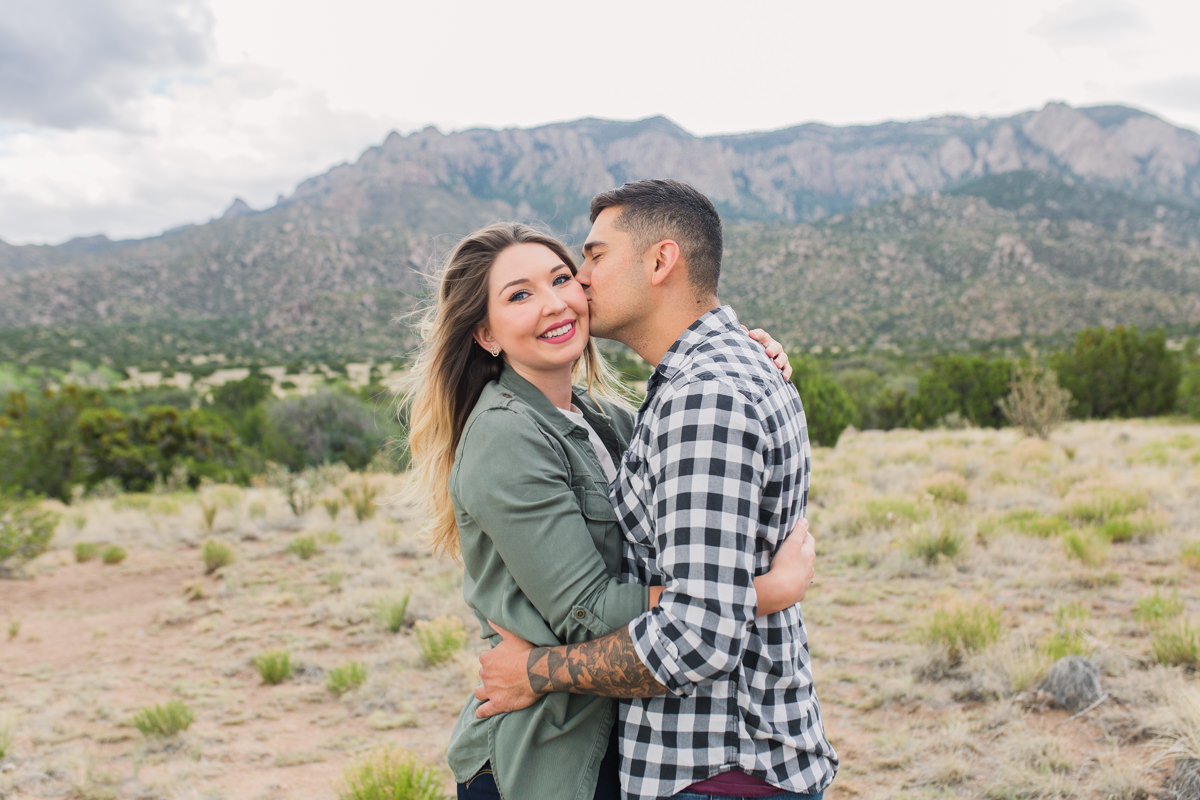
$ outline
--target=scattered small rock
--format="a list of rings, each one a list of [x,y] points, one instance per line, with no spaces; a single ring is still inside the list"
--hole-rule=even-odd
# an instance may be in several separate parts
[[[1046,680],[1042,684],[1040,689],[1052,694],[1055,704],[1072,712],[1078,712],[1087,708],[1100,699],[1103,693],[1100,684],[1099,669],[1091,660],[1073,655],[1061,659],[1053,665]]]

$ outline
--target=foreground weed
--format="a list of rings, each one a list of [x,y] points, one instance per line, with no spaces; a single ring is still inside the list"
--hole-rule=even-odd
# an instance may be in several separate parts
[[[331,521],[335,521],[343,506],[343,499],[336,497],[334,498],[328,498],[321,500],[322,504],[330,518]]]
[[[216,516],[218,511],[218,505],[215,499],[213,500],[202,500],[201,503],[203,522],[205,530],[211,533],[214,529]]]
[[[456,653],[464,648],[468,639],[468,633],[461,620],[456,617],[446,616],[429,621],[418,621],[415,625],[416,636],[423,659],[427,665],[434,666],[450,660]]]
[[[867,501],[865,506],[870,524],[874,527],[886,527],[901,521],[914,522],[924,521],[929,516],[929,510],[912,501],[902,498],[881,498]]]
[[[81,542],[74,543],[73,550],[76,563],[85,563],[94,560],[99,557],[101,548],[99,544],[94,542]]]
[[[317,555],[320,551],[316,538],[310,535],[305,535],[294,538],[287,546],[287,552],[303,560],[307,560]]]
[[[960,532],[944,527],[940,532],[926,531],[916,534],[909,540],[908,547],[910,554],[915,557],[924,559],[928,564],[932,564],[943,558],[953,561],[957,558],[961,551],[963,544],[963,536]]]
[[[29,561],[47,551],[61,517],[58,513],[43,509],[39,500],[21,497],[14,497],[6,492],[0,494],[0,572],[7,560],[18,564]]]
[[[922,638],[929,644],[941,650],[950,666],[957,666],[967,654],[983,651],[998,640],[1001,630],[1001,620],[999,610],[980,604],[951,610],[939,609],[922,633]]]
[[[181,701],[173,700],[161,705],[147,706],[137,711],[132,719],[133,726],[146,737],[169,737],[187,729],[195,719],[191,709]]]
[[[107,565],[113,565],[118,564],[125,560],[127,553],[125,549],[118,545],[109,545],[103,549],[100,555],[101,561]]]
[[[126,510],[141,511],[148,511],[153,497],[153,496],[147,493],[129,493],[120,495],[112,499],[112,507],[114,511]]]
[[[1177,628],[1169,630],[1163,629],[1155,633],[1150,641],[1155,660],[1164,665],[1186,667],[1192,669],[1200,668],[1200,633],[1184,621]]]
[[[1055,632],[1043,638],[1039,643],[1038,649],[1051,664],[1069,655],[1090,656],[1091,650],[1087,643],[1089,634],[1090,609],[1079,603],[1071,603],[1057,609],[1056,614],[1057,627]]]
[[[211,574],[233,562],[235,557],[232,548],[225,543],[215,540],[207,540],[203,548],[203,558],[206,574]]]
[[[293,672],[290,660],[290,652],[284,649],[266,650],[254,657],[253,662],[263,682],[269,685],[278,685],[291,676]]]
[[[421,762],[415,755],[392,749],[384,749],[366,757],[355,763],[346,770],[338,796],[340,800],[447,800],[441,789],[442,778],[434,768]]]
[[[1066,532],[1070,527],[1069,522],[1063,517],[1056,515],[1043,515],[1032,509],[1019,509],[1010,512],[1004,516],[1004,522],[1017,532],[1039,538],[1050,538]]]
[[[326,677],[326,688],[331,692],[339,696],[359,687],[366,681],[367,673],[365,665],[360,662],[352,661],[330,670]]]
[[[1194,569],[1200,569],[1200,542],[1187,545],[1181,549],[1181,559],[1182,563]]]
[[[1177,590],[1169,597],[1164,597],[1157,589],[1154,594],[1143,598],[1135,604],[1133,612],[1134,619],[1145,625],[1153,627],[1158,625],[1167,619],[1177,617],[1183,613],[1184,605]]]
[[[380,624],[390,632],[395,633],[405,626],[407,610],[411,596],[411,592],[398,599],[390,598],[379,601],[375,610],[375,615]]]
[[[348,505],[352,508],[357,521],[362,522],[375,516],[377,506],[375,499],[379,492],[379,487],[371,485],[367,478],[363,475],[360,485],[356,487],[344,487],[342,491]]]
[[[1149,497],[1145,492],[1126,489],[1106,488],[1072,499],[1067,505],[1066,514],[1071,518],[1085,524],[1098,524],[1117,517],[1128,515],[1146,508],[1149,503]]]
[[[1090,530],[1070,530],[1063,537],[1064,548],[1068,557],[1077,559],[1086,566],[1099,566],[1107,561],[1109,550],[1109,542]]]
[[[968,500],[968,493],[965,479],[956,473],[945,472],[936,474],[922,485],[922,490],[936,502],[944,504],[965,505]]]
[[[0,718],[0,760],[4,759],[11,751],[14,736],[15,722],[13,716],[5,715]]]
[[[14,620],[9,623],[7,631],[9,642],[13,640],[20,634],[21,622]]]

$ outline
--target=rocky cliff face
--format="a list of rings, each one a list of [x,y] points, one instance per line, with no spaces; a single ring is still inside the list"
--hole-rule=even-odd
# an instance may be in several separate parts
[[[767,133],[697,138],[662,117],[627,124],[588,119],[525,130],[473,130],[445,135],[432,128],[404,137],[392,133],[382,145],[369,149],[359,160],[302,183],[286,204],[382,191],[403,192],[440,188],[476,198],[505,201],[517,216],[537,216],[558,227],[578,229],[591,195],[631,179],[668,175],[694,184],[710,195],[729,219],[808,221],[890,199],[941,190],[982,176],[1025,169],[1041,170],[1137,193],[1200,202],[1200,136],[1135,110],[1115,107],[1077,109],[1052,103],[1041,110],[995,120],[948,117],[919,122],[845,128],[809,125]]]

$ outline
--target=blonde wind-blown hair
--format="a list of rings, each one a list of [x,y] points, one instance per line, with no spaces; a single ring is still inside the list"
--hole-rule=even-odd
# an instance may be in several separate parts
[[[478,325],[487,321],[489,272],[498,255],[510,246],[529,243],[545,245],[575,274],[578,268],[564,246],[554,238],[523,224],[507,222],[487,226],[459,241],[439,274],[436,303],[426,312],[421,328],[422,344],[400,402],[408,408],[408,440],[413,476],[410,486],[427,519],[429,539],[434,552],[457,559],[461,551],[449,487],[455,453],[467,419],[487,382],[498,379],[504,364],[479,346],[472,336]],[[590,340],[576,365],[573,380],[585,379],[587,389],[617,400],[625,396],[613,372]]]

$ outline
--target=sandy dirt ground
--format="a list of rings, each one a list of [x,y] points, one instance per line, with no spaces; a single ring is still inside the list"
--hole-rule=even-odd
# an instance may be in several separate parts
[[[1150,423],[1093,423],[1069,426],[1045,444],[1008,431],[849,433],[837,449],[816,451],[811,517],[819,549],[818,580],[804,605],[823,713],[843,766],[826,798],[1161,798],[1171,763],[1155,761],[1180,694],[1198,690],[1195,668],[1159,663],[1153,644],[1170,625],[1200,632],[1200,560],[1189,556],[1200,543],[1200,427]],[[439,772],[450,795],[443,755],[454,718],[475,682],[478,648],[456,565],[426,554],[399,476],[372,476],[386,501],[372,519],[359,520],[345,507],[332,516],[319,504],[297,518],[277,489],[217,486],[190,493],[92,499],[64,508],[53,549],[24,568],[24,577],[0,581],[0,744],[8,730],[7,754],[0,760],[0,798],[336,798],[346,769],[382,746],[402,747]],[[1046,644],[1069,628],[1101,671],[1106,700],[1079,717],[1055,706],[1037,687],[1049,666]],[[1103,520],[1079,521],[1092,498],[1126,496],[1131,538],[1102,546],[1084,562],[1064,545],[1065,531],[1029,532],[1030,515],[1068,520],[1067,527],[1094,537]],[[926,633],[936,610],[991,608],[1002,622],[997,640],[954,665]],[[412,622],[459,620],[472,633],[466,646],[443,665],[427,664]],[[130,722],[139,709],[173,700],[186,702],[196,717],[187,731],[166,739],[145,738]],[[254,664],[256,654],[288,649],[295,673],[280,685],[264,685]],[[328,671],[352,660],[367,666],[367,682],[340,697],[325,687]],[[120,564],[77,563],[72,546],[79,542],[119,543],[129,554]],[[237,555],[234,563],[206,575],[200,548],[209,538],[227,543]],[[408,624],[393,634],[376,617],[381,602],[409,596]],[[946,531],[960,543],[956,553],[924,557],[915,544]],[[288,545],[309,535],[319,544],[316,555],[301,559]],[[1165,601],[1167,619],[1147,619],[1148,597]],[[211,531],[203,521],[203,505],[219,507]]]

